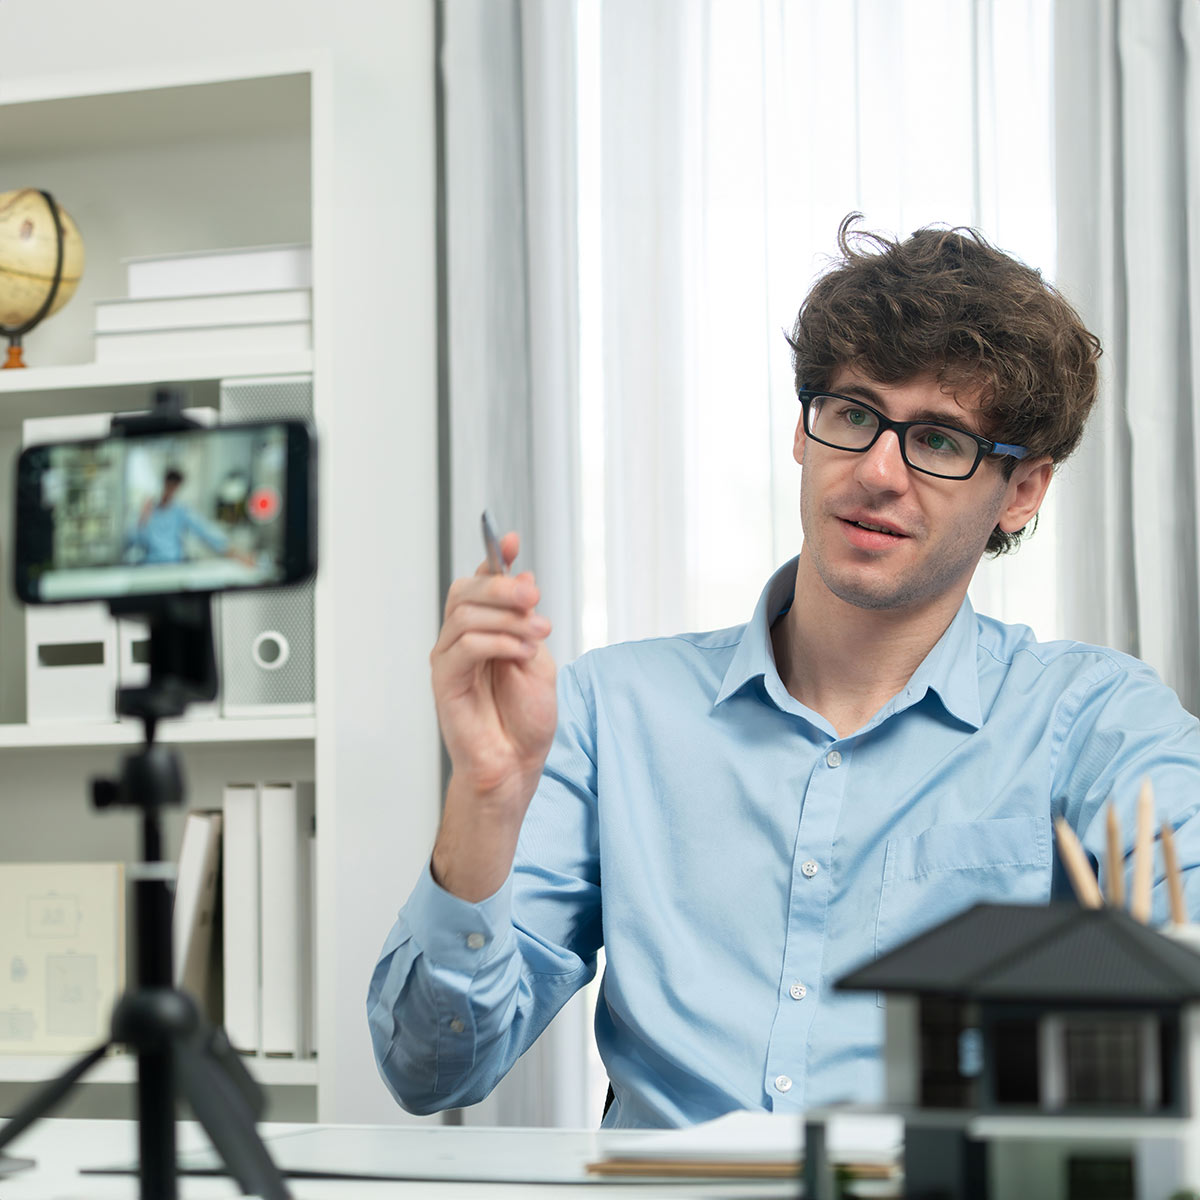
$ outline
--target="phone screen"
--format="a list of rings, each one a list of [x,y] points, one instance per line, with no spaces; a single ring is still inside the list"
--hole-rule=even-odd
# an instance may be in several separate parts
[[[270,587],[307,578],[316,567],[312,434],[302,421],[279,421],[151,433],[131,433],[100,439],[29,447],[19,456],[17,474],[16,587],[21,599],[32,604]]]

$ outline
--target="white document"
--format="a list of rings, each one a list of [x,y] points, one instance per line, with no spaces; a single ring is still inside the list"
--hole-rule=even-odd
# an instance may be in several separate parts
[[[224,1026],[233,1048],[245,1053],[257,1053],[260,1040],[260,1022],[259,937],[260,933],[258,788],[256,784],[229,784],[224,789],[222,855]]]
[[[96,333],[95,338],[95,362],[101,363],[144,361],[187,355],[248,354],[307,350],[312,348],[312,322],[307,320],[220,325],[128,332]]]
[[[804,1117],[800,1114],[750,1110],[738,1111],[693,1126],[649,1135],[639,1134],[625,1140],[618,1133],[605,1141],[603,1158],[627,1160],[717,1162],[797,1162],[803,1157]],[[827,1150],[836,1162],[895,1162],[902,1143],[902,1120],[894,1115],[847,1112],[830,1117],[827,1123]]]
[[[97,302],[95,306],[95,332],[102,334],[282,321],[306,321],[312,318],[311,290],[299,288],[273,290],[133,299],[116,299]]]
[[[313,783],[264,783],[259,798],[262,932],[261,936],[262,1052],[269,1055],[304,1056],[310,1054],[309,1037],[311,929],[309,847],[315,812]]]
[[[204,1010],[211,974],[213,924],[216,908],[220,853],[222,815],[218,812],[193,811],[187,814],[181,846],[173,909],[173,973],[176,986],[191,994]]]
[[[25,1053],[74,1054],[93,1047],[109,1036],[111,1012],[125,980],[125,883],[122,863],[0,863],[0,1054]]]
[[[128,295],[133,299],[279,289],[310,288],[312,284],[311,246],[295,244],[252,247],[194,253],[133,258],[126,261]]]

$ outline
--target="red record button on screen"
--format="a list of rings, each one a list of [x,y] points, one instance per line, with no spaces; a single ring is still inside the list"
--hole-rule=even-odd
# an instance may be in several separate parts
[[[280,507],[280,500],[278,492],[271,486],[261,486],[253,490],[248,498],[247,509],[250,518],[259,523],[265,523],[271,521],[278,515]]]

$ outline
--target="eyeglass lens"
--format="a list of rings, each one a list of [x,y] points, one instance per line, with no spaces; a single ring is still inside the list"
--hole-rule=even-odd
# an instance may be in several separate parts
[[[931,473],[948,477],[964,476],[970,472],[978,457],[978,443],[960,430],[934,424],[912,425],[904,431],[904,453],[912,466]],[[879,417],[875,411],[851,400],[834,396],[820,395],[812,397],[809,407],[810,434],[834,447],[850,450],[864,450],[875,438],[879,425]]]

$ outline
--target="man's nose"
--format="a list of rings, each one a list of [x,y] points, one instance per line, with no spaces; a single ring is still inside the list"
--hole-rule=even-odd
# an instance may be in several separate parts
[[[904,460],[896,431],[889,429],[884,431],[873,445],[859,456],[856,475],[862,485],[874,491],[905,492],[911,483],[908,467]]]

